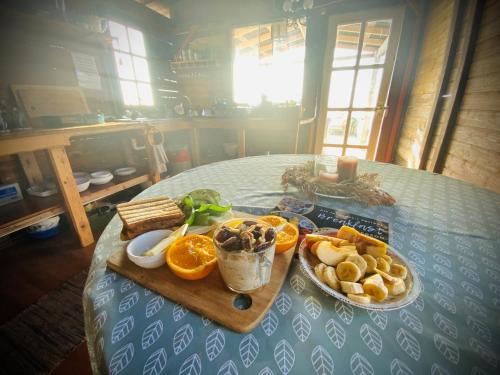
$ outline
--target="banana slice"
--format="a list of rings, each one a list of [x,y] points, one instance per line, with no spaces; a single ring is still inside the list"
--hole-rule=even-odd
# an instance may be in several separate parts
[[[316,247],[316,255],[320,261],[330,266],[335,266],[339,263],[345,260],[349,256],[356,252],[349,250],[344,250],[333,245],[329,242],[323,241]]]
[[[380,302],[387,298],[388,294],[388,290],[384,283],[383,278],[379,275],[373,275],[365,280],[363,284],[363,292],[371,296],[376,300]]]
[[[350,242],[347,240],[341,240],[339,244],[337,246],[343,247],[346,246],[355,246],[355,243],[354,242]]]
[[[400,278],[396,278],[396,282],[393,284],[386,282],[385,285],[388,290],[388,293],[393,296],[396,296],[401,294],[405,292],[406,288],[406,286],[404,280]]]
[[[367,294],[347,294],[347,297],[352,300],[359,303],[364,304],[369,304],[371,301],[371,296]]]
[[[348,250],[353,251],[357,253],[357,249],[355,245],[348,245],[350,246],[346,245],[341,245],[340,248],[344,250]]]
[[[388,283],[393,284],[395,284],[397,280],[397,278],[390,275],[385,272],[382,271],[376,268],[375,271],[378,274]]]
[[[375,258],[371,255],[367,254],[363,254],[362,257],[366,262],[367,263],[367,267],[365,271],[366,274],[371,274],[375,272],[375,268],[377,268],[377,262]]]
[[[390,272],[391,274],[404,280],[406,279],[407,275],[407,269],[405,266],[398,264],[391,264]]]
[[[361,278],[362,274],[360,270],[356,264],[348,261],[345,261],[338,264],[336,268],[336,272],[338,277],[340,281],[356,282]]]
[[[382,271],[388,273],[390,269],[390,264],[383,258],[382,257],[378,257],[377,260],[377,268]]]
[[[355,242],[355,239],[358,237],[359,233],[357,230],[351,227],[346,226],[342,226],[339,230],[337,234],[338,238],[346,240],[350,242]]]
[[[379,257],[386,254],[386,248],[379,246],[378,246],[368,245],[370,246],[366,246],[366,253],[371,255],[375,257]]]
[[[381,255],[380,258],[382,258],[390,265],[391,265],[393,261],[392,257],[386,254],[387,255]]]
[[[314,271],[319,280],[324,283],[325,281],[323,274],[324,271],[327,266],[323,263],[319,263],[314,267]]]
[[[334,267],[328,266],[324,269],[323,276],[324,282],[331,288],[336,290],[340,290],[340,282],[337,277],[336,272]]]
[[[351,255],[346,258],[346,259],[347,262],[351,262],[355,264],[359,269],[361,272],[361,276],[362,278],[365,274],[367,267],[367,263],[363,257],[359,255]]]
[[[363,287],[361,284],[357,283],[344,281],[340,281],[342,291],[347,294],[362,294],[364,291]]]

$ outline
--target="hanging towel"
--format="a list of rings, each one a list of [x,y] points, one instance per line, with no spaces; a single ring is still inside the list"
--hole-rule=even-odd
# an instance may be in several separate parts
[[[152,145],[152,154],[155,172],[159,174],[167,172],[167,164],[169,160],[168,159],[162,143],[158,144],[156,144]]]

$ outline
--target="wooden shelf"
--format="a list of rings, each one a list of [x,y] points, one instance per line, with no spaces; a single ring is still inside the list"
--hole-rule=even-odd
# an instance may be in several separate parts
[[[64,212],[64,208],[60,194],[58,194],[48,197],[43,198],[39,197],[35,197],[24,194],[24,199],[14,203],[10,203],[0,207],[0,237],[11,233],[52,217],[60,214]]]
[[[87,204],[106,197],[121,191],[149,180],[148,174],[143,174],[137,173],[125,178],[119,178],[115,176],[113,180],[107,184],[101,185],[93,185],[87,190],[81,193],[82,204]]]
[[[60,193],[46,198],[34,197],[25,194],[23,200],[0,207],[0,237],[4,236],[65,212],[65,208]],[[104,185],[93,185],[87,190],[81,193],[82,204],[86,204],[106,197],[149,180],[148,174],[143,174],[137,173],[126,178],[119,178],[115,177],[113,181]]]

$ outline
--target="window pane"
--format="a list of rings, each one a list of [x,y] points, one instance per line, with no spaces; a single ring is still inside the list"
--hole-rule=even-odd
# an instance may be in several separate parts
[[[334,50],[333,67],[345,67],[354,66],[356,63],[357,52],[359,41],[359,36],[361,27],[360,23],[353,24],[339,25],[337,28],[337,36]]]
[[[347,70],[343,71],[333,71],[331,77],[329,93],[328,108],[345,108],[349,106],[351,97],[353,80],[354,76],[354,70]]]
[[[115,56],[116,66],[117,64],[117,70],[119,78],[124,79],[134,80],[135,78],[132,62],[131,56],[129,54],[118,52],[114,52]]]
[[[122,25],[113,21],[109,21],[109,27],[110,33],[113,39],[113,48],[116,49],[127,52],[129,52],[129,48],[126,28]]]
[[[143,33],[137,30],[132,28],[128,28],[128,33],[130,44],[131,53],[142,56],[146,56],[145,46],[144,42]]]
[[[152,93],[151,85],[146,83],[137,83],[137,85],[139,100],[140,105],[144,105],[151,106],[154,104]]]
[[[322,150],[322,155],[337,156],[342,156],[342,148],[340,147],[323,147]]]
[[[150,77],[148,65],[147,60],[143,58],[139,57],[133,56],[133,61],[135,73],[136,80],[141,81],[150,82]]]
[[[345,155],[350,156],[354,156],[360,159],[365,159],[366,157],[367,150],[365,149],[346,148],[346,152]]]
[[[375,111],[352,111],[351,118],[347,143],[351,145],[368,145],[374,115]]]
[[[348,113],[347,111],[328,111],[326,121],[326,126],[325,143],[334,144],[343,144]]]
[[[391,20],[379,20],[377,21],[367,22],[363,40],[363,44],[360,62],[361,65],[376,64],[383,64],[385,61],[391,26]]]
[[[121,88],[123,99],[124,104],[127,105],[139,105],[139,101],[136,84],[135,82],[127,81],[120,81]]]
[[[353,107],[358,107],[363,108],[376,106],[383,72],[383,68],[379,68],[377,69],[360,69],[358,72],[355,91],[354,98]]]

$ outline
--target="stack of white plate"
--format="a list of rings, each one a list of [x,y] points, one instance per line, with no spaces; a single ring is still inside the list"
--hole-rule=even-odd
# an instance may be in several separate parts
[[[112,173],[108,171],[104,170],[103,171],[99,171],[93,172],[90,174],[90,182],[93,184],[98,185],[102,185],[107,183],[111,181],[114,177]]]

